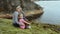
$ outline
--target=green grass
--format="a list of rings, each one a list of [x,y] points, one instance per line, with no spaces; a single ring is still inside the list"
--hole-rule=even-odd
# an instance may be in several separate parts
[[[30,29],[25,29],[15,28],[12,24],[12,20],[8,19],[6,19],[0,18],[0,34],[60,34],[60,33],[58,33],[54,31],[49,28],[45,29],[43,27],[44,25],[43,24],[39,24],[33,23],[31,24],[32,28]]]

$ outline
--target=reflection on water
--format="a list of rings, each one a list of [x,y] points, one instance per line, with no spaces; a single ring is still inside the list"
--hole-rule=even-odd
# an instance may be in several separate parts
[[[55,24],[56,24],[60,25],[60,1],[36,1],[38,2],[34,2],[36,3],[44,8],[44,13],[41,18],[37,19],[39,20],[40,23],[40,21],[44,23]]]

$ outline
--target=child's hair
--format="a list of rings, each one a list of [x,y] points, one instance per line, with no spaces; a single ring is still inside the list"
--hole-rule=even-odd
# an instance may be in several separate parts
[[[24,16],[23,15],[23,14],[19,14],[18,17]],[[19,20],[21,18],[18,18],[18,22]]]
[[[20,14],[20,17],[24,15],[22,14]]]
[[[23,14],[19,14],[18,17],[24,16],[23,15]]]

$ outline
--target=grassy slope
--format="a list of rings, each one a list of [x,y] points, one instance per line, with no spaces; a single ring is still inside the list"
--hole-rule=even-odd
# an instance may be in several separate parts
[[[0,34],[60,34],[56,32],[51,30],[50,28],[44,29],[42,24],[37,24],[39,25],[36,24],[31,23],[33,24],[31,24],[32,28],[30,29],[24,29],[16,28],[13,26],[12,25],[12,20],[6,19],[1,19],[0,17]]]

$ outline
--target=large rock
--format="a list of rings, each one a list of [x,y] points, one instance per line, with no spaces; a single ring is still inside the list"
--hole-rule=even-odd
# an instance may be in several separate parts
[[[0,0],[0,13],[2,11],[5,13],[13,13],[16,7],[16,6],[20,5],[24,11],[27,10],[25,11],[29,10],[27,11],[34,10],[38,10],[42,9],[42,7],[34,3],[33,1],[29,0]],[[4,11],[5,11],[6,12],[4,12]]]
[[[43,13],[44,12],[40,10],[36,10],[34,11],[30,11],[26,12],[28,11],[25,12],[25,16],[29,21],[39,18]],[[0,18],[3,18],[12,19],[12,15],[10,14],[2,14],[4,15],[0,15]]]
[[[23,10],[26,15],[26,18],[30,20],[32,20],[32,18],[35,19],[39,17],[43,12],[43,11],[42,7],[38,5],[35,3],[33,2],[35,1],[27,0],[0,0],[1,1],[0,4],[0,15],[3,10],[3,13],[7,13],[3,15],[5,16],[0,16],[0,17],[7,18],[12,18],[12,16],[10,16],[14,11],[17,6],[20,5],[21,6]],[[6,16],[6,14],[7,14],[7,15]],[[9,15],[8,16],[8,14],[9,14]]]

